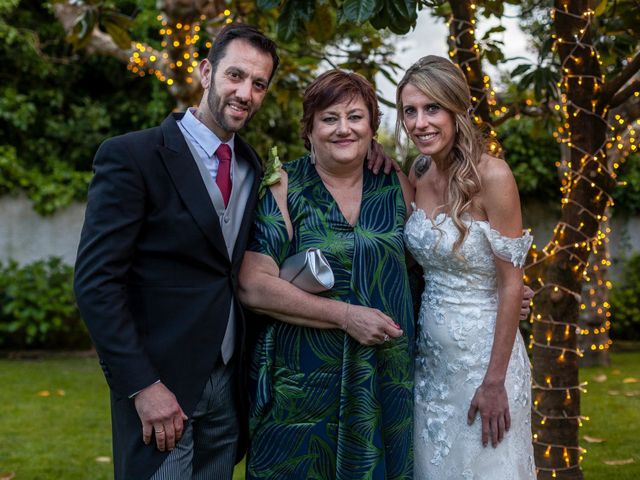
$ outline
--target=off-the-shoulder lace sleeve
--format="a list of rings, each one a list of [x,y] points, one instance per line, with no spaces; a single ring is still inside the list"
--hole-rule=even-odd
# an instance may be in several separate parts
[[[522,268],[524,264],[530,247],[533,241],[533,236],[527,231],[520,237],[506,237],[496,230],[489,228],[488,237],[492,250],[497,257],[501,259],[512,263],[515,267]]]

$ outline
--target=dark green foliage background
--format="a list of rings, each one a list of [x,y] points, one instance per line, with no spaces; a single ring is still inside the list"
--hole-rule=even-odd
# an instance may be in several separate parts
[[[46,348],[69,349],[88,348],[91,343],[79,313],[72,290],[73,269],[59,258],[53,257],[46,260],[41,260],[20,267],[16,262],[0,263],[0,349],[37,349]]]
[[[173,101],[162,85],[154,78],[138,78],[128,73],[122,64],[114,59],[74,52],[65,41],[62,27],[52,14],[48,4],[33,0],[25,0],[18,2],[0,2],[0,64],[4,65],[0,73],[0,195],[20,189],[25,190],[40,213],[50,213],[74,200],[84,200],[89,179],[92,159],[97,147],[105,138],[124,132],[157,124],[172,109]],[[16,9],[10,3],[19,3]]]
[[[544,201],[554,206],[559,204],[561,196],[559,175],[555,163],[561,158],[560,146],[552,135],[549,123],[541,119],[522,116],[518,119],[510,119],[498,128],[498,137],[504,149],[505,159],[512,169],[518,185],[522,203],[526,204],[528,200]],[[626,182],[625,186],[620,185],[613,193],[614,203],[613,211],[615,215],[625,215],[638,214],[640,210],[640,154],[635,153],[628,156],[619,169],[618,183]]]
[[[612,315],[611,337],[615,340],[640,340],[640,254],[636,254],[619,262],[623,265],[621,277],[615,284],[610,294],[611,311]]]
[[[545,199],[552,203],[558,203],[560,198],[560,183],[555,162],[560,158],[560,149],[545,123],[538,119],[526,117],[508,120],[498,129],[499,139],[504,149],[505,159],[509,164],[513,172],[517,182],[522,201],[526,202],[527,198]]]

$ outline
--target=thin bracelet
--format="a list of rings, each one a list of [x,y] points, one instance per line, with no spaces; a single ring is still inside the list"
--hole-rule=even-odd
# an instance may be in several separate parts
[[[344,333],[348,333],[349,321],[350,316],[349,314],[350,306],[351,306],[348,302],[347,305],[345,317],[345,321],[342,328],[346,332]]]

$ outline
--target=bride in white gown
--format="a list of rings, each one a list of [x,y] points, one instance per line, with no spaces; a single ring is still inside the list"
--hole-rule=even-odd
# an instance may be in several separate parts
[[[518,317],[522,295],[522,267],[531,242],[529,234],[523,234],[518,192],[512,173],[504,161],[484,153],[485,145],[470,115],[470,93],[462,72],[446,58],[429,56],[421,59],[408,70],[398,87],[398,138],[405,132],[424,156],[412,168],[410,177],[416,188],[414,210],[405,227],[406,244],[416,261],[424,268],[426,284],[419,317],[415,381],[414,429],[415,480],[469,479],[484,480],[535,479],[530,419],[530,369],[525,347],[518,329]]]

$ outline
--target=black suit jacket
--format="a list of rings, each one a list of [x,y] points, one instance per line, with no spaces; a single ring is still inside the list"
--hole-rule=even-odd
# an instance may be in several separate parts
[[[109,139],[100,146],[94,161],[94,177],[89,190],[87,209],[78,252],[74,286],[79,307],[96,347],[105,376],[111,390],[115,474],[118,479],[142,479],[151,476],[166,456],[152,444],[147,447],[142,441],[141,424],[130,396],[159,379],[173,392],[185,413],[191,415],[217,359],[228,319],[231,297],[237,298],[237,276],[253,220],[262,164],[254,150],[236,135],[235,142],[236,158],[248,161],[254,170],[254,181],[232,257],[228,255],[218,218],[200,174],[176,121],[180,114],[172,114],[158,127]],[[241,307],[237,304],[236,357],[244,357],[244,319]],[[241,407],[239,414],[243,420],[247,416]]]

